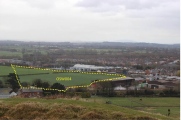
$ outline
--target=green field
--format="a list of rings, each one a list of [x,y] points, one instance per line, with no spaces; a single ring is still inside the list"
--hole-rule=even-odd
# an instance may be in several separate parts
[[[48,83],[52,84],[56,82],[60,83],[66,86],[84,85],[88,85],[94,80],[98,79],[100,80],[109,78],[113,78],[113,76],[99,75],[93,75],[78,73],[57,73],[55,74],[52,73],[48,74],[37,75],[25,76],[20,76],[20,81],[23,82],[27,82],[31,83],[34,79],[41,79],[46,82],[50,82]],[[62,77],[62,78],[66,77],[70,77],[73,79],[71,80],[65,80],[59,81],[61,80],[56,80],[57,77]]]
[[[22,98],[21,98],[0,99],[0,106],[2,102],[4,104],[2,105],[6,107],[6,109],[1,109],[5,111],[4,115],[15,118],[19,116],[25,117],[24,118],[24,120],[27,116],[32,117],[33,114],[35,118],[37,116],[35,115],[45,114],[51,110],[56,108],[56,111],[53,111],[51,114],[56,117],[59,113],[60,114],[59,119],[63,117],[65,119],[69,119],[66,117],[69,117],[76,112],[77,116],[75,116],[77,120],[78,119],[82,117],[82,114],[86,113],[91,111],[91,118],[84,118],[85,119],[118,119],[127,118],[126,120],[134,119],[135,120],[146,120],[148,119],[144,119],[144,117],[155,118],[159,120],[179,120],[179,114],[175,114],[174,112],[180,113],[179,112],[179,108],[178,111],[173,111],[171,107],[171,115],[168,117],[165,115],[159,112],[160,111],[166,111],[167,113],[167,109],[156,109],[158,112],[155,113],[151,111],[139,110],[141,109],[134,108],[124,107],[113,104],[105,104],[105,101],[109,99],[113,102],[111,103],[118,102],[123,102],[122,105],[128,105],[129,107],[129,102],[127,103],[124,101],[129,101],[128,98],[109,98],[91,97],[93,98],[83,99],[81,98],[76,100],[73,98],[68,98],[70,99],[65,98],[55,99],[48,99],[28,98],[30,99]],[[168,102],[168,106],[171,100],[178,102],[176,104],[179,102],[179,98],[144,98],[145,102],[151,103],[149,102],[153,100],[153,105],[155,100],[156,102],[157,103]],[[68,115],[69,116],[65,116],[60,113],[62,112]],[[60,110],[61,108],[68,111],[65,112]],[[140,98],[130,98],[136,100]],[[34,114],[36,110],[39,114]],[[13,114],[10,112],[7,111],[12,111],[15,113]],[[89,117],[90,114],[85,114]],[[80,110],[78,111],[71,111],[73,110]],[[70,107],[71,105],[71,109],[67,109]],[[149,119],[149,120],[153,120],[154,119]],[[66,104],[66,108],[64,107]],[[5,106],[10,106],[8,107]],[[48,117],[50,120],[49,116]],[[137,118],[139,117],[140,119]]]
[[[103,97],[94,97],[89,100],[93,101],[94,99],[98,102],[101,103],[105,103],[107,101],[111,101],[112,104],[118,106],[124,107],[128,107],[137,110],[139,110],[155,114],[167,115],[168,114],[168,110],[169,108],[171,112],[170,117],[177,119],[181,118],[180,117],[180,98],[167,97],[161,98],[143,97],[141,102],[139,97],[124,97],[126,98],[118,97],[111,97],[107,98]]]
[[[166,106],[170,107],[169,106],[173,107],[177,106],[176,107],[180,106],[180,101],[179,101],[180,99],[179,98],[175,98],[169,97],[171,98],[164,97],[166,98],[161,98],[155,97],[157,98],[152,97],[154,98],[150,97],[142,97],[142,101],[140,101],[141,96],[140,98],[138,97],[123,97],[125,98],[119,97],[111,97],[107,98],[103,97],[98,97],[99,100],[102,101],[100,100],[104,101],[108,100],[112,102],[114,104],[121,106],[139,107],[145,106],[144,107],[154,106],[158,107],[156,106]]]
[[[0,51],[0,56],[17,56],[21,57],[22,55],[22,53],[21,52],[17,52],[5,51]]]
[[[14,73],[14,72],[11,66],[0,66],[0,76],[3,75],[8,75],[10,73]]]
[[[112,75],[100,74],[84,73],[80,73],[62,72],[54,72],[51,70],[32,69],[18,67],[14,67],[16,71],[16,72],[19,76],[20,83],[21,82],[27,82],[31,84],[33,80],[37,79],[41,79],[44,82],[50,82],[48,83],[52,84],[56,82],[60,83],[66,86],[86,85],[88,85],[94,80],[100,80],[112,78],[116,78],[119,76]],[[2,75],[7,75],[11,72],[13,72],[13,69],[11,67],[1,66],[0,67],[0,71],[1,69],[3,70],[1,74]],[[69,77],[72,79],[70,80],[56,80],[57,77],[63,77],[61,78]],[[26,75],[28,74],[37,74],[35,75]],[[43,73],[47,73],[48,74],[43,74]]]

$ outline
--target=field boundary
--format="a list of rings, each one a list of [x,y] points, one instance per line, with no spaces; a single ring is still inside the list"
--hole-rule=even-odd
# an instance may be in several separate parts
[[[73,88],[79,88],[88,87],[95,83],[102,82],[111,81],[122,78],[126,78],[126,76],[119,74],[112,74],[100,72],[84,72],[76,70],[57,70],[46,68],[28,67],[30,66],[20,66],[11,64],[11,66],[14,72],[19,85],[21,89],[35,89],[50,90],[55,90],[61,92],[66,92],[68,89]],[[92,82],[88,85],[78,86],[74,86],[66,87],[66,89],[65,90],[53,89],[49,88],[35,87],[29,88],[31,87],[24,87],[22,86],[18,77],[17,70],[16,72],[16,67],[30,69],[42,70],[45,71],[45,70],[48,71],[48,70],[53,72],[62,73],[76,73],[91,74],[98,74],[107,75],[116,76],[116,78],[112,78],[100,80],[97,80]]]

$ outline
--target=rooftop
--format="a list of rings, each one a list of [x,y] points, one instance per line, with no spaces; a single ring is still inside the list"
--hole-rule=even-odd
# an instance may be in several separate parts
[[[114,67],[106,67],[100,66],[90,65],[80,64],[76,64],[72,67],[74,68],[78,68],[91,69],[109,69]]]

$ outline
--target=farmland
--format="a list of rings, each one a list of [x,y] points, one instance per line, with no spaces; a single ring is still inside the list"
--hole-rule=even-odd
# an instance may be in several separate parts
[[[2,111],[0,117],[5,116],[10,117],[8,118],[21,119],[21,118],[28,119],[36,119],[34,118],[45,119],[43,117],[47,116],[46,119],[56,119],[60,118],[67,119],[121,119],[126,120],[130,119],[139,120],[158,120],[156,119],[163,120],[178,120],[179,118],[179,114],[174,115],[175,111],[172,111],[172,107],[171,110],[171,116],[168,117],[164,114],[159,113],[159,112],[155,114],[154,112],[141,110],[137,109],[136,110],[131,108],[119,106],[114,104],[115,101],[123,102],[124,100],[124,105],[130,106],[129,102],[125,102],[126,98],[111,98],[112,104],[105,104],[105,100],[110,99],[110,98],[104,98],[97,97],[95,98],[93,97],[86,100],[86,99],[79,98],[81,99],[73,99],[75,98],[69,99],[65,98],[53,99],[48,99],[50,100],[44,99],[32,98],[28,99],[22,98],[18,98],[0,99],[0,105],[2,109]],[[161,98],[153,99],[155,98],[148,99],[150,98],[144,98],[145,102],[148,102],[153,100],[158,102],[155,103],[162,103],[162,100],[167,101],[173,101],[178,103],[179,99],[177,98]],[[162,109],[162,111],[166,111],[167,114],[167,108],[164,109]],[[139,98],[137,98],[130,98],[135,100]],[[169,106],[170,102],[168,102]],[[97,99],[94,101],[92,100]],[[174,102],[173,105],[175,104]],[[25,111],[23,112],[20,111]],[[178,110],[177,113],[179,112]]]
[[[7,56],[15,58],[20,57],[22,58],[23,54],[22,55],[22,50],[25,49],[25,47],[12,45],[13,46],[1,46],[0,49],[1,47],[0,52],[0,56],[3,56],[7,57]],[[35,48],[33,47],[26,46],[26,47],[25,53],[28,54],[33,54],[35,52]],[[42,54],[47,54],[47,51],[43,49],[41,49],[38,51]]]
[[[16,72],[19,76],[20,80],[20,82],[27,82],[31,84],[33,80],[37,79],[41,79],[44,82],[50,82],[48,83],[52,84],[56,82],[60,83],[66,86],[84,85],[88,85],[94,80],[100,80],[113,78],[117,78],[119,76],[103,74],[84,73],[83,73],[59,72],[54,72],[51,70],[33,69],[27,68],[15,67]],[[1,66],[0,67],[1,70],[5,69],[4,70],[1,74],[3,75],[7,75],[11,72],[13,72],[13,69],[11,67]],[[69,77],[72,79],[67,81],[61,80],[56,80],[57,77],[63,77],[61,78]]]

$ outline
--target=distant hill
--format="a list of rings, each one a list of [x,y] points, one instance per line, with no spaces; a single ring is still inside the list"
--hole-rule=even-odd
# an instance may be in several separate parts
[[[31,41],[27,42],[23,41],[4,40],[0,40],[0,46],[3,45],[41,45],[39,44],[46,46],[82,46],[86,47],[85,46],[104,47],[108,46],[111,47],[117,47],[121,46],[128,47],[149,47],[166,48],[180,48],[180,44],[164,44],[152,43],[136,42],[75,42],[77,43],[73,42],[39,42]]]

